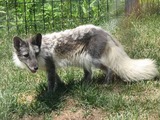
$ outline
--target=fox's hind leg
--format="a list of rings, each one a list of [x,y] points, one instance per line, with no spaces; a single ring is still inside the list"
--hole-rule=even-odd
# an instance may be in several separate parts
[[[92,70],[90,68],[89,70],[85,68],[83,68],[84,74],[83,78],[83,82],[89,83],[92,82]]]
[[[96,64],[98,63],[94,64],[96,68],[99,68],[100,69],[104,72],[105,76],[104,80],[101,82],[105,84],[110,84],[112,81],[112,77],[113,71],[109,68],[101,63]]]
[[[112,78],[113,72],[110,68],[107,67],[105,71],[103,70],[105,74],[105,78],[103,82],[105,84],[110,84],[112,82]]]

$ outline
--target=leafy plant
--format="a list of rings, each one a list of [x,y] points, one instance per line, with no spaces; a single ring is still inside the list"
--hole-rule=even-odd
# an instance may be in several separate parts
[[[54,1],[42,0],[44,1],[36,0],[24,0],[26,1],[20,0],[14,0],[8,1],[6,0],[1,2],[0,9],[1,17],[2,21],[4,21],[3,26],[8,26],[8,30],[12,31],[16,29],[18,34],[26,33],[43,32],[47,32],[64,29],[68,28],[72,28],[81,24],[88,24],[86,23],[98,24],[102,22],[106,21],[106,17],[109,11],[106,9],[107,5],[110,7],[114,5],[112,1],[111,0],[108,4],[106,0],[60,0]]]

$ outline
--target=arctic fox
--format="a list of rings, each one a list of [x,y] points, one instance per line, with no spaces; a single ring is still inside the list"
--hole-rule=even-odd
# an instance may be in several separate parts
[[[48,91],[54,91],[56,87],[59,80],[59,77],[56,72],[56,67],[69,66],[74,66],[83,68],[84,72],[84,79],[90,81],[92,74],[92,68],[96,68],[100,69],[106,73],[108,77],[105,78],[105,81],[108,81],[110,73],[112,71],[125,81],[137,81],[141,80],[152,79],[158,75],[159,73],[156,67],[155,61],[148,59],[141,59],[135,60],[130,58],[126,53],[123,48],[121,44],[106,31],[100,27],[92,25],[82,25],[75,28],[59,32],[55,32],[50,34],[42,35],[39,33],[32,37],[26,40],[25,41],[18,37],[17,36],[13,38],[14,49],[13,58],[16,65],[22,68],[28,68],[31,72],[35,73],[39,68],[45,70],[47,74],[48,78]]]

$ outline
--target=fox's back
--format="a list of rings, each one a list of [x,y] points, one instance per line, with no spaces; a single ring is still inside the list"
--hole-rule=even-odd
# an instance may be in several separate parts
[[[80,53],[84,51],[82,50],[85,50],[88,44],[89,44],[92,37],[95,36],[101,32],[104,32],[104,30],[99,27],[92,25],[84,25],[76,28],[67,30],[60,32],[55,32],[51,34],[47,34],[42,36],[42,44],[41,48],[48,51],[54,51],[62,56],[71,53],[69,52],[73,52]]]

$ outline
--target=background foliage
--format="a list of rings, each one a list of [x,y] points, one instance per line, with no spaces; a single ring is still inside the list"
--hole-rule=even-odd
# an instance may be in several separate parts
[[[25,33],[44,32],[55,31],[64,29],[68,28],[72,28],[81,24],[85,24],[90,23],[98,25],[99,24],[104,22],[110,18],[120,13],[123,11],[122,7],[124,4],[124,0],[119,0],[122,1],[117,3],[117,2],[113,0],[0,0],[0,24],[1,30],[5,30],[9,32],[11,31],[15,31],[16,29],[16,33],[20,34]]]

